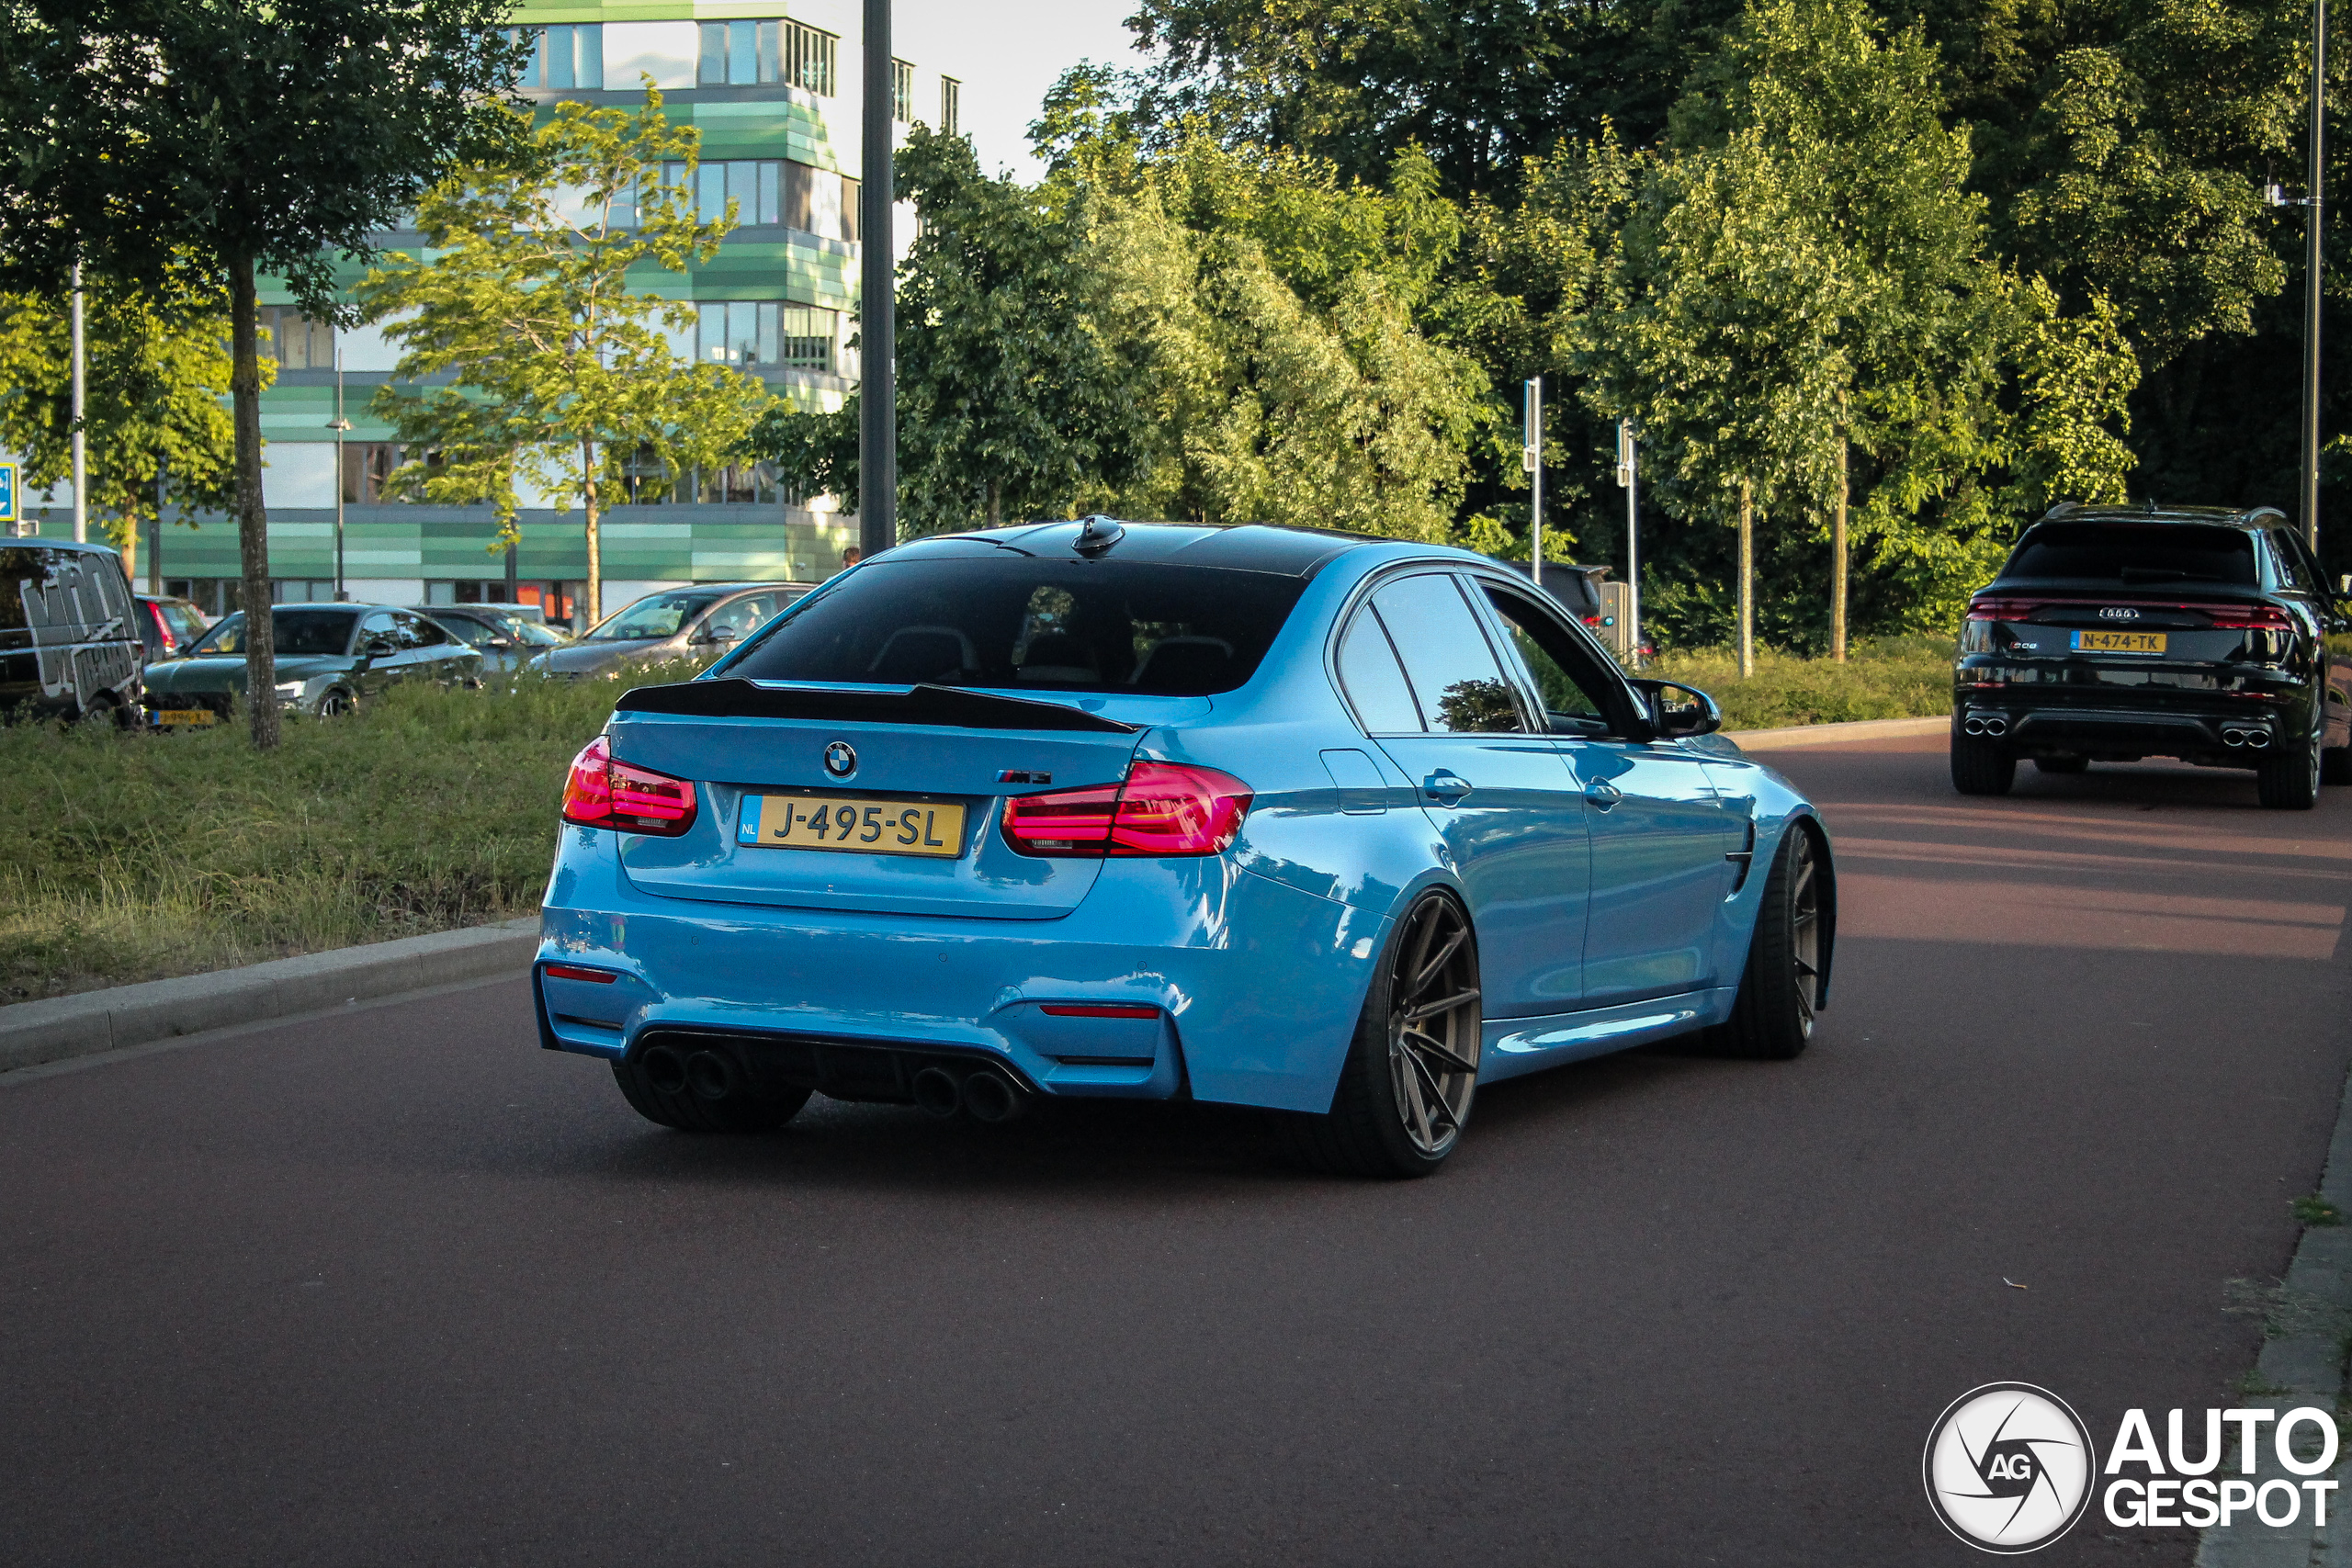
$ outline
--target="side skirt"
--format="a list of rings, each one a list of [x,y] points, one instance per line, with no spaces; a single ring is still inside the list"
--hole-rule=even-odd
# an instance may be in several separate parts
[[[1610,1008],[1537,1018],[1487,1021],[1484,1029],[1480,1083],[1492,1083],[1555,1066],[1655,1042],[1717,1024],[1727,1019],[1737,987],[1723,987],[1629,1003]]]

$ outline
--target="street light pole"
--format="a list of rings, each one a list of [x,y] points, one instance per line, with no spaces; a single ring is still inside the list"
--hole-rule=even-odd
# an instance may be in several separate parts
[[[335,499],[334,599],[339,603],[346,600],[345,570],[345,444],[346,433],[353,427],[345,416],[342,333],[337,331],[334,344],[335,395],[335,417],[328,424],[334,432],[335,447],[334,490]]]
[[[2319,462],[2321,447],[2320,385],[2322,316],[2324,133],[2325,63],[2326,0],[2314,0],[2306,212],[2307,238],[2307,295],[2305,307],[2301,509],[2308,542],[2316,553],[2319,541]]]
[[[1630,663],[1638,670],[1640,663],[1640,633],[1637,484],[1637,436],[1631,420],[1620,420],[1618,479],[1626,495],[1626,548],[1625,641]]]
[[[72,479],[74,493],[74,539],[80,544],[87,541],[85,415],[85,307],[81,263],[74,264],[71,312]]]
[[[1524,468],[1531,478],[1531,579],[1540,590],[1543,581],[1543,468],[1542,438],[1543,427],[1542,377],[1529,378],[1524,384]]]
[[[896,491],[895,327],[893,211],[893,71],[891,0],[865,0],[861,212],[860,543],[863,556],[871,558],[897,543]]]

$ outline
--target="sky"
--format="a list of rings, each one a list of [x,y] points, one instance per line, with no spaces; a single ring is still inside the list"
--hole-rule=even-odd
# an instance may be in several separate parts
[[[1046,91],[1066,68],[1089,59],[1130,67],[1143,63],[1123,22],[1136,8],[1135,0],[895,0],[894,52],[957,77],[964,85],[961,98],[963,127],[971,136],[983,168],[992,173],[1008,168],[1026,182],[1038,178],[1043,169],[1030,157],[1026,134]]]

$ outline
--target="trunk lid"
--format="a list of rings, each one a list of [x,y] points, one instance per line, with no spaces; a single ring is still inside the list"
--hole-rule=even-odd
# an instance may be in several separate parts
[[[628,693],[607,732],[615,759],[694,781],[699,800],[695,825],[679,839],[621,835],[621,862],[631,885],[652,896],[717,902],[891,914],[1041,919],[1068,915],[1092,887],[1102,862],[1016,854],[998,831],[1004,795],[1116,783],[1124,777],[1147,726],[1104,715],[1105,706],[1136,707],[1138,700],[1035,701],[949,688],[918,687],[910,692],[764,686],[739,680],[698,682]],[[746,824],[777,813],[766,795],[882,806],[894,819],[905,807],[964,808],[959,852],[952,858],[824,847],[797,848],[742,842]],[[1206,703],[1159,698],[1160,706],[1206,707]]]

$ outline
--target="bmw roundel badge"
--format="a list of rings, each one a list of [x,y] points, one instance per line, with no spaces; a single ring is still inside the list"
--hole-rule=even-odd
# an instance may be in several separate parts
[[[823,765],[827,773],[836,778],[846,778],[854,773],[857,765],[856,752],[847,741],[836,740],[827,746],[823,754]]]

